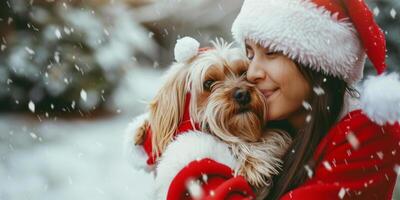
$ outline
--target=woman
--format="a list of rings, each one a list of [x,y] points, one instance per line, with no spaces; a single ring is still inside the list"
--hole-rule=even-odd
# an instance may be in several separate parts
[[[247,74],[248,80],[256,85],[265,95],[269,109],[267,126],[281,128],[289,132],[294,139],[291,149],[286,153],[281,174],[274,179],[272,189],[265,199],[391,199],[400,163],[400,81],[396,74],[376,76],[365,81],[358,109],[356,104],[350,100],[357,94],[351,87],[361,79],[366,53],[380,75],[385,69],[385,43],[383,34],[375,23],[370,11],[362,0],[355,1],[319,0],[306,1],[302,0],[245,0],[241,10],[232,27],[233,36],[239,43],[244,44],[250,64]],[[169,171],[171,179],[164,182],[165,186],[168,191],[167,199],[194,199],[194,195],[202,199],[250,199],[255,198],[253,191],[242,177],[234,177],[229,173],[233,170],[224,162],[223,156],[218,159],[210,159],[206,156],[186,158],[179,161],[175,170]],[[193,185],[193,180],[197,180],[202,185]],[[176,152],[177,156],[183,156],[186,152]]]

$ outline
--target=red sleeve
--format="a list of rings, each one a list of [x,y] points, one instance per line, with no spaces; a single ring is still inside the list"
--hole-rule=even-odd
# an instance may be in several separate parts
[[[158,160],[155,181],[155,192],[157,195],[157,199],[176,200],[189,200],[193,199],[202,200],[218,200],[222,199],[229,200],[243,200],[254,199],[255,195],[252,189],[243,176],[234,176],[234,170],[237,166],[237,161],[229,149],[229,146],[213,136],[208,134],[196,131],[191,131],[177,137],[173,142],[169,144],[159,161]]]
[[[175,176],[169,187],[167,198],[167,200],[187,200],[191,199],[212,200],[218,200],[222,199],[227,200],[247,200],[254,199],[255,197],[254,193],[246,181],[242,176],[238,176],[234,177],[232,169],[225,165],[217,162],[211,159],[206,158],[198,161],[192,161]],[[190,190],[190,184],[198,184],[194,187],[200,187],[199,193],[193,194]],[[197,198],[195,198],[197,194]]]
[[[350,113],[339,122],[327,135],[322,141],[315,152],[314,157],[318,164],[316,166],[312,177],[301,186],[287,193],[281,198],[282,200],[295,199],[361,199],[365,200],[374,199],[392,199],[392,195],[396,181],[397,175],[396,171],[400,160],[400,126],[398,122],[396,124],[380,126],[370,121],[368,117],[361,112],[361,109]]]

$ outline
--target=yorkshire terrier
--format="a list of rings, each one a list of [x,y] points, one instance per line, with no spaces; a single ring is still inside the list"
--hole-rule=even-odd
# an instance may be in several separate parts
[[[254,188],[258,189],[267,187],[270,183],[272,176],[279,173],[281,158],[291,143],[291,139],[286,132],[278,130],[267,130],[265,126],[267,109],[264,95],[253,85],[246,80],[246,72],[248,68],[248,60],[242,51],[221,39],[212,42],[213,47],[201,52],[183,61],[174,63],[166,75],[166,81],[150,104],[148,116],[136,130],[134,141],[135,145],[142,145],[146,137],[146,131],[150,126],[153,134],[151,140],[153,155],[161,155],[168,145],[172,141],[180,123],[183,117],[188,94],[190,94],[190,123],[197,124],[200,131],[214,135],[229,146],[232,153],[241,165],[235,172],[239,175],[243,175]]]

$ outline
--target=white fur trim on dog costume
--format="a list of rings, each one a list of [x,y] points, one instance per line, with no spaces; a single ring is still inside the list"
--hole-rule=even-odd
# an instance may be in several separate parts
[[[387,122],[391,124],[400,121],[400,81],[399,74],[395,73],[389,74],[384,74],[377,76],[371,76],[367,78],[363,84],[363,91],[361,94],[361,105],[362,109],[370,119],[380,125],[384,125]]]
[[[125,130],[124,147],[124,153],[132,165],[135,169],[143,169],[148,172],[153,170],[155,168],[152,166],[147,165],[147,161],[148,157],[145,151],[144,150],[142,145],[136,145],[134,144],[134,140],[136,133],[136,129],[143,124],[144,120],[148,119],[148,113],[145,113],[136,117],[135,117]]]
[[[185,38],[178,39],[174,49],[175,60],[178,62],[185,62],[197,55],[200,44],[198,41],[193,38],[189,37],[183,37]]]
[[[196,160],[200,160],[205,158],[209,158],[218,162],[226,165],[235,170],[238,165],[235,159],[231,153],[227,145],[209,134],[197,131],[191,131],[178,136],[174,142],[170,143],[163,154],[157,165],[156,172],[157,174],[155,183],[156,189],[157,199],[165,199],[170,185],[172,181],[179,171],[191,162]]]
[[[232,33],[236,41],[242,43],[247,39],[251,40],[273,51],[279,51],[296,61],[315,70],[341,78],[349,83],[354,83],[361,79],[366,56],[361,43],[353,26],[348,20],[337,20],[337,14],[331,13],[322,7],[318,7],[313,3],[307,0],[245,0],[240,12],[232,26]]]

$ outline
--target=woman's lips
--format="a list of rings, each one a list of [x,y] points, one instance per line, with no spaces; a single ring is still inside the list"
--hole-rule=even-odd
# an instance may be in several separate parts
[[[275,91],[276,93],[277,89],[272,89],[274,90],[261,90],[262,94],[266,97],[267,100]]]

